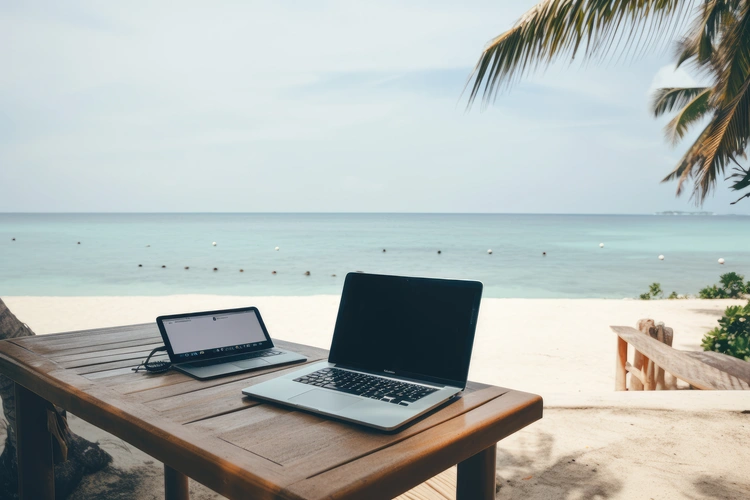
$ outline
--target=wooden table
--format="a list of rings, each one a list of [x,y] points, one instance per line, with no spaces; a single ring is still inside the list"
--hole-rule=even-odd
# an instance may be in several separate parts
[[[384,433],[243,397],[240,390],[301,366],[279,367],[200,382],[176,371],[155,375],[130,370],[163,342],[154,323],[7,340],[0,342],[0,372],[16,381],[20,499],[54,499],[51,435],[46,428],[48,409],[51,402],[133,445],[164,463],[166,499],[188,499],[188,476],[231,499],[388,499],[400,494],[458,463],[457,499],[494,499],[496,442],[543,417],[541,396],[470,382],[461,398],[396,433]],[[327,350],[278,340],[277,346],[302,353],[312,362],[327,359]]]

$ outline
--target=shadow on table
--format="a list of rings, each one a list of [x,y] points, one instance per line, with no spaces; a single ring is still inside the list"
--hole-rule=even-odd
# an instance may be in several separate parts
[[[606,499],[617,495],[622,488],[622,481],[605,467],[594,463],[590,463],[583,457],[584,453],[572,454],[560,457],[551,463],[554,443],[554,437],[547,433],[539,433],[535,438],[522,441],[522,451],[509,452],[503,449],[501,441],[497,453],[497,471],[498,499],[564,498]]]

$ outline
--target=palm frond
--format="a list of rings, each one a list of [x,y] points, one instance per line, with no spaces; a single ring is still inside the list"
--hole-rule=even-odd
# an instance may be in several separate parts
[[[704,157],[701,154],[701,146],[710,133],[711,123],[709,123],[694,142],[688,149],[676,166],[661,182],[677,181],[678,184],[676,192],[677,196],[681,195],[683,190],[683,184],[691,178],[694,174],[694,170],[696,166],[702,165]]]
[[[694,20],[689,34],[680,41],[677,46],[677,67],[689,60],[694,60],[699,65],[709,64],[714,52],[714,46],[720,38],[726,27],[729,20],[738,7],[741,0],[705,0],[700,7],[700,15]]]
[[[677,195],[681,193],[683,183],[691,177],[695,178],[693,192],[691,197],[695,199],[697,204],[701,204],[714,186],[719,175],[723,173],[727,164],[738,156],[742,155],[746,147],[750,133],[750,79],[748,79],[742,92],[735,97],[732,101],[715,112],[714,116],[694,144],[690,147],[676,167],[662,182],[673,180],[678,180]]]
[[[709,99],[711,90],[708,88],[695,97],[679,111],[675,117],[665,126],[665,134],[668,140],[672,145],[676,145],[684,136],[690,125],[706,116],[712,109],[709,105]]]
[[[744,85],[750,71],[750,2],[745,1],[734,15],[726,21],[724,35],[718,45],[713,63],[716,76],[716,87],[713,98],[719,101],[727,102],[733,99]]]
[[[710,92],[710,88],[706,87],[692,87],[688,88],[660,88],[655,91],[652,99],[651,108],[656,118],[667,112],[670,112],[677,108],[681,108],[692,102],[696,97]]]
[[[610,53],[613,47],[626,54],[630,51],[651,47],[671,34],[670,27],[681,24],[696,0],[543,0],[521,17],[514,27],[489,42],[484,50],[467,82],[467,88],[474,79],[467,106],[471,106],[481,92],[484,104],[491,102],[501,87],[510,85],[513,81],[541,65],[548,65],[557,58],[566,55],[573,59],[583,50],[585,58],[603,57]]]

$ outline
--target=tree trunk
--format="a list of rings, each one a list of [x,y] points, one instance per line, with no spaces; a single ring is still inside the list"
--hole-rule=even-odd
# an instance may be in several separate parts
[[[56,422],[50,430],[54,436],[53,445],[55,460],[55,481],[56,499],[65,498],[77,485],[84,474],[95,472],[107,466],[113,458],[98,445],[76,435],[68,428],[66,411],[55,407],[51,414],[50,424]],[[4,450],[0,458],[0,479],[0,498],[15,498],[17,493],[16,419],[14,381],[0,374],[0,396],[7,425],[7,436]],[[28,326],[17,319],[0,298],[0,340],[36,335]]]
[[[14,382],[5,376],[0,374],[0,397],[2,401],[3,410],[8,426],[7,430],[8,440],[15,451],[16,448],[16,435],[15,431],[16,427],[15,410]],[[19,321],[16,317],[7,307],[4,302],[0,298],[0,340],[10,339],[35,335],[33,331],[26,325]]]

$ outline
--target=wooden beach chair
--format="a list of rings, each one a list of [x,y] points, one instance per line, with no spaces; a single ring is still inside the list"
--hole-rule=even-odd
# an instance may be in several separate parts
[[[667,334],[668,329],[662,328],[662,338],[658,338],[659,327],[656,328],[656,338],[652,337],[655,330],[649,326],[649,334],[627,326],[613,326],[609,327],[617,334],[617,344],[615,390],[650,390],[676,388],[675,384],[669,384],[665,379],[665,372],[688,383],[694,388],[706,390],[750,390],[750,363],[716,352],[693,352],[677,350],[671,347],[671,331]],[[628,345],[632,345],[635,351],[633,365],[628,361]],[[627,373],[631,375],[629,389],[627,382]],[[639,321],[639,327],[644,325]]]

